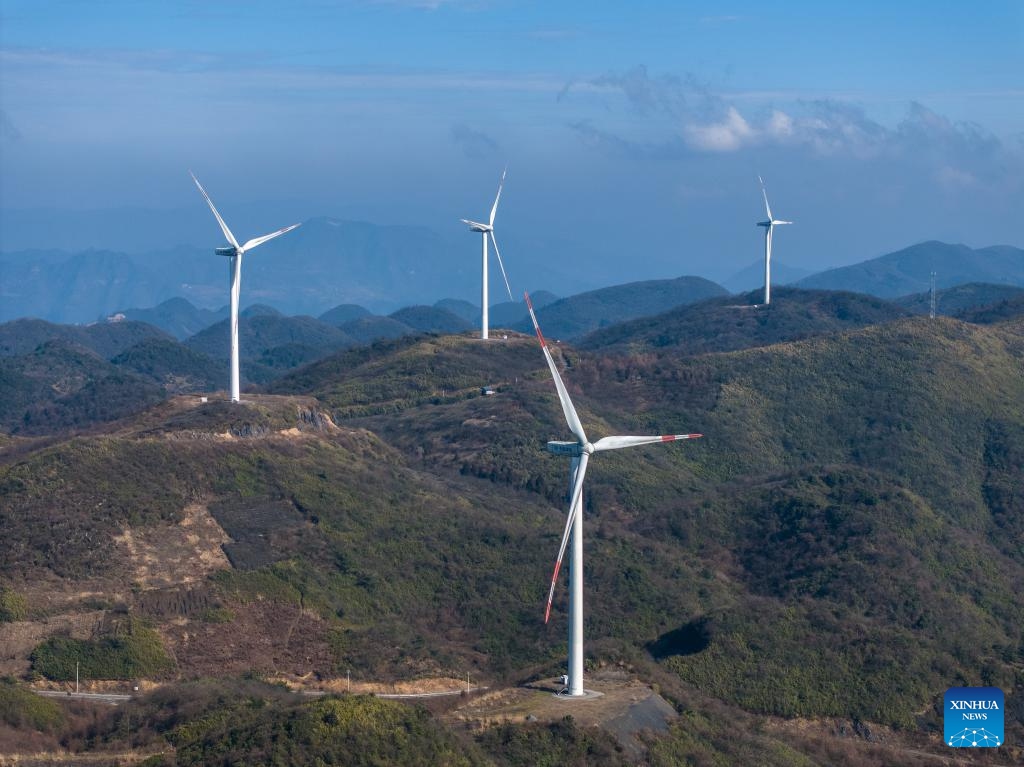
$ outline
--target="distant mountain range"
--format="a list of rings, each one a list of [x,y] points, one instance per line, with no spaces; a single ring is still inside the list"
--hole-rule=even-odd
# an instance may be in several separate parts
[[[472,255],[454,249],[440,235],[426,228],[376,225],[317,217],[305,222],[299,229],[260,248],[245,259],[242,278],[243,300],[270,303],[288,313],[316,314],[342,303],[361,304],[376,310],[390,310],[434,296],[473,293],[478,266]],[[179,295],[202,307],[223,307],[227,298],[227,261],[211,252],[219,242],[212,236],[210,249],[187,247],[138,255],[100,251],[65,253],[50,251],[25,251],[0,254],[0,320],[29,316],[61,322],[90,322],[126,307],[149,307]]]
[[[246,258],[242,278],[243,302],[269,304],[290,315],[320,315],[334,307],[354,306],[368,313],[385,314],[410,305],[436,305],[475,325],[479,323],[479,307],[471,300],[479,295],[479,264],[460,247],[427,228],[376,225],[316,217]],[[100,249],[73,253],[49,250],[0,253],[0,322],[29,316],[59,323],[90,323],[117,313],[162,327],[179,339],[187,337],[225,315],[227,294],[227,261],[212,254],[215,236],[209,249],[183,247],[132,255]],[[1024,286],[1024,251],[1010,246],[995,246],[975,250],[963,245],[926,242],[869,261],[808,276],[779,263],[774,266],[773,282],[814,289],[844,290],[891,298],[926,291],[933,270],[940,288],[975,282]],[[496,327],[525,327],[522,303],[516,301],[491,305],[489,322]],[[729,290],[753,290],[762,282],[760,262],[755,262],[727,282]],[[565,337],[579,336],[592,329],[583,319],[556,330]],[[543,272],[560,281],[559,265],[546,263]],[[187,299],[200,313],[191,313],[175,299]],[[617,314],[597,319],[608,324],[625,318]],[[342,324],[343,313],[324,321],[336,326]],[[536,306],[543,306],[541,291],[535,292]],[[657,304],[658,311],[670,308],[666,303]]]
[[[764,284],[764,263],[763,258],[751,263],[721,284],[732,293],[740,293],[752,290]],[[773,257],[771,267],[772,285],[785,285],[794,283],[814,273],[810,270],[789,266]]]
[[[935,241],[929,241],[854,265],[824,271],[794,282],[795,287],[812,289],[843,290],[891,298],[927,291],[930,285],[931,275],[935,271],[937,288],[946,288],[969,283],[987,283],[1024,286],[1024,250],[1006,245],[974,249],[962,244],[953,245]]]
[[[553,338],[578,338],[599,328],[638,317],[653,315],[684,304],[691,304],[709,298],[727,295],[727,291],[719,285],[699,277],[682,277],[672,280],[653,280],[630,283],[587,292],[555,301],[545,306],[535,308],[545,334]],[[527,333],[532,332],[532,324],[526,317],[514,328]]]

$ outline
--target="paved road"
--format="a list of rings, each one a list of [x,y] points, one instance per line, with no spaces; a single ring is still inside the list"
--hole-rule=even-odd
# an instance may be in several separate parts
[[[489,689],[486,685],[477,687],[465,688],[437,692],[419,693],[372,693],[375,697],[387,699],[421,699],[462,695],[467,692],[472,693],[485,691]],[[323,696],[329,694],[341,694],[318,690],[303,690],[298,693],[309,696]]]
[[[126,694],[106,693],[70,692],[55,690],[35,690],[36,694],[46,697],[85,700],[116,705],[130,700],[133,696]]]

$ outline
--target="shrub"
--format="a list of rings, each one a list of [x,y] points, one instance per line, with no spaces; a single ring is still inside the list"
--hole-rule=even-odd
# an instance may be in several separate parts
[[[7,622],[21,621],[26,618],[28,611],[28,605],[26,599],[21,595],[6,587],[0,587],[0,623]]]
[[[31,656],[33,670],[52,680],[69,681],[75,678],[77,662],[80,677],[94,679],[117,679],[121,680],[157,676],[171,668],[173,664],[163,648],[159,634],[136,620],[129,620],[125,632],[95,640],[79,640],[64,636],[51,637],[35,648]]]

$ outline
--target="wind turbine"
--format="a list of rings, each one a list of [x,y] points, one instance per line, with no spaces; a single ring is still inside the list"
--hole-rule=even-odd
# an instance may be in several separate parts
[[[481,339],[488,340],[488,311],[489,307],[488,290],[488,237],[493,244],[494,248],[510,300],[514,301],[511,292],[498,247],[494,235],[494,220],[507,170],[507,166],[503,171],[494,203],[491,210],[489,220],[487,224],[465,219],[460,220],[468,225],[471,231],[482,233],[482,322]]]
[[[771,212],[763,180],[758,176],[764,198],[767,216],[767,221],[758,222],[757,226],[765,227],[765,272],[764,305],[770,305],[770,262],[771,256],[772,234],[774,226],[791,224],[794,222],[774,219]]]
[[[702,434],[676,434],[656,436],[607,436],[591,444],[587,437],[540,329],[528,294],[525,294],[526,303],[540,344],[553,378],[565,419],[576,441],[548,441],[547,448],[550,453],[571,457],[569,511],[551,582],[545,610],[545,624],[549,620],[554,592],[561,564],[571,535],[572,549],[570,568],[568,683],[568,696],[578,697],[586,694],[583,685],[583,557],[582,534],[582,490],[589,459],[592,453],[635,446],[698,438]]]
[[[240,246],[232,233],[218,212],[211,199],[194,174],[190,171],[191,176],[208,204],[230,245],[216,248],[214,254],[230,257],[229,268],[230,290],[230,397],[232,402],[238,402],[240,398],[239,387],[239,358],[238,317],[240,290],[241,264],[244,253],[299,226],[299,224],[292,225],[263,236],[248,240],[244,245]]]

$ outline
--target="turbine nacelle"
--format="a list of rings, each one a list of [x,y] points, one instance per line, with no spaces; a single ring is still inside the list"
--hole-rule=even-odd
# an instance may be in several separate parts
[[[578,442],[560,441],[549,441],[547,444],[547,450],[553,454],[574,457],[578,457],[585,453],[589,455],[593,452],[593,446],[589,443],[583,445]]]
[[[471,231],[481,233],[486,233],[493,232],[493,226],[465,219],[461,219],[462,222],[468,225]]]
[[[239,249],[233,246],[228,245],[228,246],[219,247],[215,248],[215,254],[219,256],[233,257],[240,254]]]

